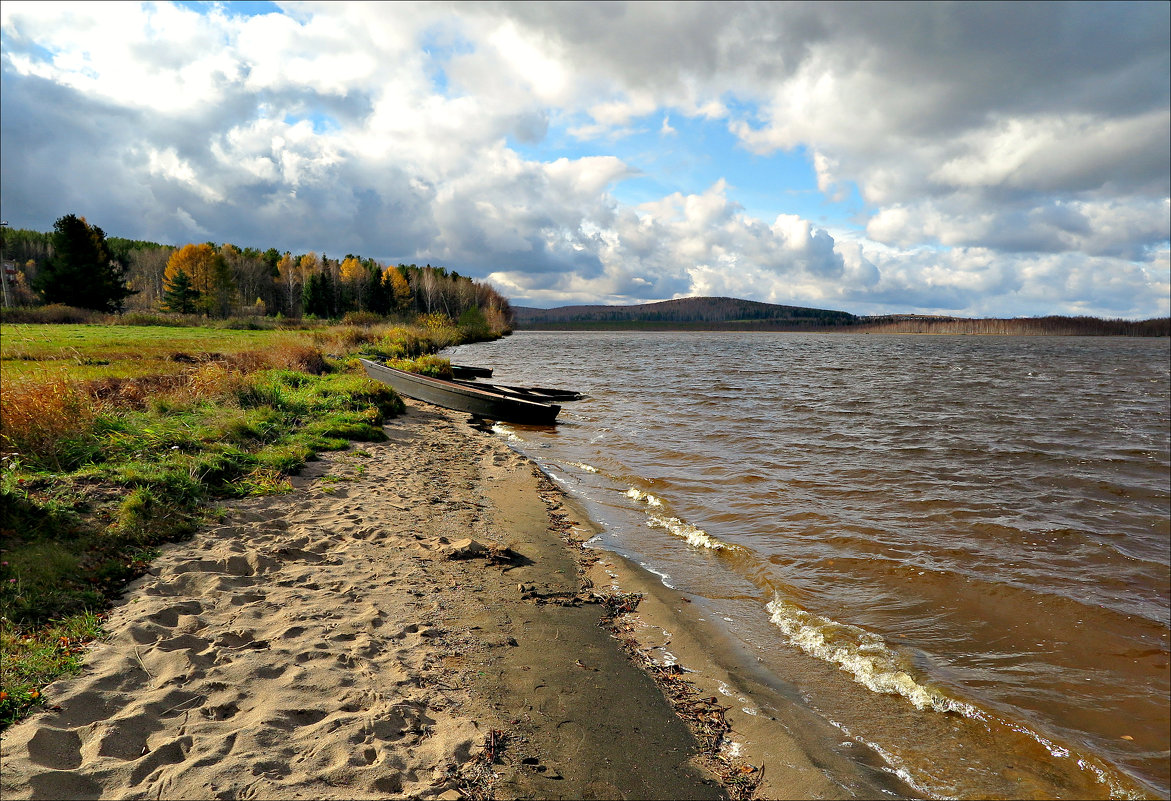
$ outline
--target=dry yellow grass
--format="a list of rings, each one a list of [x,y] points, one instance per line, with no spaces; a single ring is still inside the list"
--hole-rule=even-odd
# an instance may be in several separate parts
[[[62,467],[62,462],[77,443],[92,435],[94,421],[105,408],[103,401],[77,383],[56,376],[46,380],[6,381],[0,397],[0,446],[5,453],[36,453],[47,463]]]

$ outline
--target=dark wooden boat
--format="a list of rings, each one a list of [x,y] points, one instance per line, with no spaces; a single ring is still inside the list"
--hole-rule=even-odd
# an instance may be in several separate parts
[[[554,403],[562,403],[583,400],[587,395],[576,391],[542,387],[523,387],[456,380],[455,383],[485,389],[532,400]]]
[[[364,359],[360,360],[368,376],[390,386],[402,395],[476,416],[500,421],[536,425],[549,425],[554,423],[561,406],[557,404],[503,392],[470,382],[455,382],[402,371]]]
[[[492,376],[493,370],[489,368],[452,364],[451,367],[454,378],[458,380],[463,379],[487,378]]]

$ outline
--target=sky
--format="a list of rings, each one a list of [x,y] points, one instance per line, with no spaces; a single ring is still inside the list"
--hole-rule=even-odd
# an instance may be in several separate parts
[[[0,12],[0,211],[11,226],[47,231],[64,214],[82,215],[111,235],[178,245],[203,241],[441,266],[492,284],[516,305],[627,304],[691,296],[724,296],[869,314],[912,313],[972,317],[1065,314],[1137,319],[1171,314],[1171,3],[1145,3],[552,3],[5,2]]]

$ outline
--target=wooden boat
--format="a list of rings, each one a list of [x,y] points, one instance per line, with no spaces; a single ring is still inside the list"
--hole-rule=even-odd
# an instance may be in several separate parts
[[[402,371],[364,359],[360,360],[368,376],[390,386],[404,396],[489,419],[523,424],[552,425],[560,409],[559,405],[503,392],[470,382],[455,382]]]
[[[532,400],[554,403],[562,403],[583,400],[587,395],[576,391],[542,387],[525,387],[484,383],[467,381],[462,381],[457,379],[455,383],[502,393]]]
[[[453,364],[451,366],[453,377],[458,380],[463,379],[467,379],[486,378],[491,377],[493,372],[492,368],[488,368]]]

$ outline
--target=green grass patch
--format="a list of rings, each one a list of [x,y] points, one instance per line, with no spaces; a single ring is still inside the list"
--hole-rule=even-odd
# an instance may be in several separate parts
[[[40,627],[28,629],[15,626],[5,621],[0,621],[0,688],[0,729],[28,714],[33,708],[41,703],[41,688],[61,676],[80,672],[86,644],[102,635],[101,616],[91,613],[81,613],[58,620],[51,621]]]

